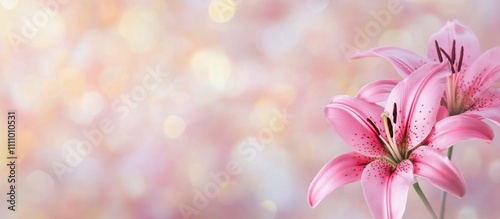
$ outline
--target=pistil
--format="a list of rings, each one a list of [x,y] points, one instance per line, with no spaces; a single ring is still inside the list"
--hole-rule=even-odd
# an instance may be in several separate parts
[[[402,161],[403,159],[398,147],[396,143],[394,132],[391,120],[389,117],[387,112],[384,112],[382,115],[383,120],[387,139],[386,144],[386,146],[392,157],[398,162]]]

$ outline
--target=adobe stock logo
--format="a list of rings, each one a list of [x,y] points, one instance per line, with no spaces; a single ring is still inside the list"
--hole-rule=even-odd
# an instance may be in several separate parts
[[[347,61],[349,61],[352,54],[360,51],[368,46],[372,39],[380,35],[382,31],[382,28],[388,26],[392,20],[392,15],[396,15],[402,12],[403,8],[399,0],[389,0],[386,6],[386,8],[378,11],[371,11],[370,14],[373,19],[372,19],[365,24],[363,29],[356,27],[354,36],[352,39],[352,44],[344,42],[340,43],[339,46],[343,54]]]

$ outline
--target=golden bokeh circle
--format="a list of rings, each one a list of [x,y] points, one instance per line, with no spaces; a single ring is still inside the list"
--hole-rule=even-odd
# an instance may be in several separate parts
[[[225,23],[231,20],[233,17],[236,11],[236,5],[233,0],[214,0],[210,2],[208,10],[210,18],[215,22],[220,23]]]

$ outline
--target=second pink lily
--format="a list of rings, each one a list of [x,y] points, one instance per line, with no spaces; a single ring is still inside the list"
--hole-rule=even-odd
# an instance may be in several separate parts
[[[500,90],[492,87],[496,80],[500,78],[500,47],[493,48],[480,55],[480,49],[478,40],[474,33],[467,27],[455,21],[450,21],[441,30],[430,37],[428,45],[428,58],[425,58],[418,54],[407,49],[395,47],[381,47],[356,54],[352,58],[358,58],[375,56],[382,57],[389,61],[395,68],[400,75],[405,78],[417,69],[427,63],[434,62],[447,62],[450,68],[447,84],[442,103],[448,110],[450,115],[464,114],[477,118],[488,118],[500,126]],[[399,80],[380,80],[371,83],[362,88],[358,93],[357,97],[371,102],[375,102],[384,101],[393,87],[397,84]]]

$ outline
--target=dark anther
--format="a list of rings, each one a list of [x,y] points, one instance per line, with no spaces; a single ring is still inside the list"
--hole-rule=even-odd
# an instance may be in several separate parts
[[[464,51],[464,47],[462,46],[461,48],[459,61],[458,66],[458,71],[456,72],[460,72],[462,66],[463,56]]]
[[[380,134],[380,132],[371,119],[367,118],[367,120],[373,128],[377,133],[379,136]]]
[[[441,48],[441,52],[444,53],[445,56],[448,60],[450,64],[452,73],[456,73],[455,72],[454,68],[453,63],[449,55]]]
[[[393,105],[393,116],[394,122],[393,120],[394,124],[396,124],[397,118],[397,106],[395,102]]]
[[[440,48],[436,39],[435,42],[436,50],[438,54],[439,61],[442,62],[443,60],[441,53]]]
[[[456,55],[456,46],[455,48],[456,44],[456,42],[457,41],[453,40],[452,49],[452,54],[451,59],[453,64],[455,63]]]
[[[388,125],[390,138],[393,138],[394,134],[393,133],[393,128],[390,118],[386,117],[387,121],[388,119],[387,123]]]

